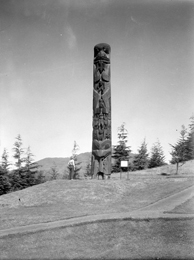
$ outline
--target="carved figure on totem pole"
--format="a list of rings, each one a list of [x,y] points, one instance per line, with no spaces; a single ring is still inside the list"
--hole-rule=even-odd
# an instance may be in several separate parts
[[[111,93],[110,70],[110,55],[111,49],[109,45],[104,43],[99,43],[94,48],[94,53],[93,76],[93,126],[92,149],[92,159],[91,168],[92,174],[94,178],[101,175],[103,179],[106,174],[110,177],[111,171],[111,154],[112,150],[111,133]]]

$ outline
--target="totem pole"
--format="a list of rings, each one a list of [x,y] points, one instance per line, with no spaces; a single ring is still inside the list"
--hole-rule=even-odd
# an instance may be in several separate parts
[[[112,150],[111,133],[111,94],[110,71],[110,54],[111,50],[109,45],[104,43],[99,43],[94,48],[94,54],[93,77],[93,125],[92,148],[92,157],[91,168],[93,179],[100,175],[104,178],[106,174],[110,178],[111,170],[111,154]]]

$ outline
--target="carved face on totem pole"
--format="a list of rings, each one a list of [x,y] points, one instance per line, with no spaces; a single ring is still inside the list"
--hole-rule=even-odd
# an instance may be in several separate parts
[[[93,82],[93,130],[92,153],[93,157],[92,162],[92,166],[94,176],[99,173],[103,173],[109,175],[111,172],[111,95],[110,72],[110,45],[103,43],[94,46],[94,59]]]

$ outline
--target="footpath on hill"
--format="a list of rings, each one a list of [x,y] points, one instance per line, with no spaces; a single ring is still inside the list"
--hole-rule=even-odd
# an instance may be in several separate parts
[[[140,208],[129,212],[114,213],[94,215],[84,216],[71,218],[67,219],[44,223],[35,224],[24,226],[17,227],[8,229],[0,230],[0,237],[11,235],[15,235],[29,233],[64,227],[80,225],[96,222],[115,221],[119,220],[150,219],[162,218],[167,219],[194,218],[194,209],[191,209],[192,213],[181,213],[173,211],[177,206],[182,205],[187,201],[194,199],[194,185],[193,185],[165,198],[159,200],[154,202],[149,205]]]

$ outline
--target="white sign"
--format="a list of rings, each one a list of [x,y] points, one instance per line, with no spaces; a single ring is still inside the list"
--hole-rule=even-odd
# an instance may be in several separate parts
[[[128,167],[128,161],[121,161],[121,167]]]

